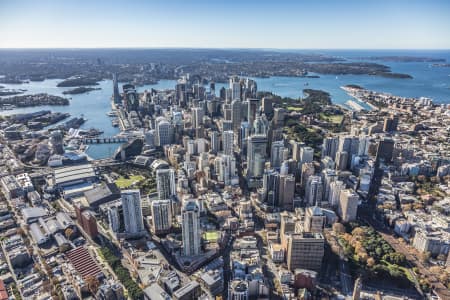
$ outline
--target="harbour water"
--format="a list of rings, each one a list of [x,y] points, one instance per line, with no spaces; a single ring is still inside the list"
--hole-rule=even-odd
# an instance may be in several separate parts
[[[431,97],[435,103],[450,103],[450,67],[433,67],[431,63],[425,62],[389,62],[379,61],[378,63],[390,66],[393,72],[410,74],[414,79],[399,79],[365,75],[319,75],[319,78],[278,77],[264,78],[254,78],[258,85],[258,90],[270,91],[283,97],[298,98],[302,96],[302,90],[306,88],[323,90],[330,93],[333,102],[337,104],[343,104],[351,98],[340,87],[349,84],[356,84],[372,90],[408,97]],[[40,82],[33,82],[22,84],[1,84],[8,89],[26,89],[25,94],[45,93],[67,97],[71,99],[69,106],[45,106],[21,108],[5,111],[0,111],[0,115],[5,115],[28,112],[32,112],[45,109],[53,111],[68,112],[74,117],[84,116],[87,120],[81,127],[85,129],[96,128],[104,131],[104,136],[112,136],[119,133],[119,129],[112,126],[111,119],[105,114],[111,110],[112,80],[101,81],[99,85],[100,90],[95,90],[88,93],[75,95],[63,95],[62,92],[70,88],[60,88],[56,86],[61,80],[53,79]],[[340,56],[356,60],[360,57],[391,55],[418,56],[443,58],[450,62],[450,51],[399,52],[365,51],[321,51],[325,54]],[[110,156],[118,146],[114,144],[103,144],[99,145],[90,145],[86,153],[95,159],[104,158]],[[157,84],[138,87],[139,92],[153,88],[158,90],[174,88],[177,80],[161,80]],[[216,93],[218,94],[220,88],[228,84],[216,83]]]

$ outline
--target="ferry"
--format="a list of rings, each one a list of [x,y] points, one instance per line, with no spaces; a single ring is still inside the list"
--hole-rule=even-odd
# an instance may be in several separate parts
[[[108,116],[111,117],[116,117],[117,115],[115,111],[111,111],[105,114]]]

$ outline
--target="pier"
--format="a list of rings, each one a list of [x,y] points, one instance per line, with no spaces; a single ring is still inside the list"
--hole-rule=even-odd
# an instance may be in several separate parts
[[[84,143],[82,144],[96,144],[115,143],[124,143],[128,142],[128,138],[126,137],[99,137],[97,138],[83,138],[80,140]]]

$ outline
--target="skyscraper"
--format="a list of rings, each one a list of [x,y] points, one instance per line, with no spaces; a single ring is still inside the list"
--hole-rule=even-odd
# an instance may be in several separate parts
[[[138,94],[137,94],[135,86],[131,84],[124,84],[122,88],[123,88],[123,92],[124,96],[123,101],[124,106],[127,112],[133,111],[137,111],[139,105],[139,101]]]
[[[217,153],[220,151],[220,145],[219,132],[215,131],[214,131],[210,133],[211,142],[210,140],[211,148],[212,152]]]
[[[203,108],[199,107],[196,107],[192,108],[192,126],[196,128],[198,128],[203,124],[203,120],[204,112]]]
[[[264,135],[254,135],[249,137],[248,141],[247,158],[247,177],[262,177],[263,175],[265,161],[267,156],[266,152],[267,142],[267,137]]]
[[[340,196],[338,210],[338,212],[343,222],[348,222],[356,220],[359,197],[353,190],[349,189],[344,189],[346,190],[341,191]]]
[[[231,118],[233,130],[236,133],[238,133],[241,123],[242,118],[241,117],[241,101],[237,99],[236,99],[231,102]]]
[[[160,200],[164,200],[169,199],[174,195],[176,194],[175,175],[175,171],[172,169],[158,169],[156,172],[156,177],[157,187],[158,197]]]
[[[314,153],[314,149],[311,147],[301,147],[300,150],[300,160],[301,164],[314,162],[313,161]]]
[[[271,152],[270,163],[271,161],[271,167],[275,168],[279,168],[280,167],[283,160],[283,157],[284,145],[283,141],[277,141],[272,143]]]
[[[329,196],[331,189],[331,183],[335,181],[337,179],[337,175],[335,170],[331,169],[326,169],[322,171],[322,175],[323,189],[324,190],[323,195],[323,201],[328,201]]]
[[[164,145],[168,145],[172,143],[174,130],[173,129],[173,125],[169,122],[163,117],[158,117],[156,120],[156,142],[157,146],[163,147]]]
[[[279,175],[279,186],[280,184],[278,199],[278,205],[281,209],[286,210],[292,210],[293,208],[293,203],[295,188],[295,178],[292,174],[289,174],[285,175]]]
[[[201,239],[200,220],[200,216],[199,209],[196,203],[192,200],[185,203],[182,212],[182,229],[183,251],[184,256],[193,256],[201,254]]]
[[[234,136],[234,132],[230,130],[222,132],[222,136],[223,152],[226,155],[233,155]]]
[[[122,206],[125,231],[125,233],[131,235],[135,235],[142,234],[145,230],[143,220],[141,203],[141,199],[139,190],[123,190],[121,193]]]
[[[155,200],[151,202],[152,226],[152,231],[156,234],[160,234],[169,232],[172,226],[171,200]]]
[[[113,98],[114,104],[120,104],[121,102],[121,98],[119,90],[118,81],[118,76],[115,72],[113,75]]]
[[[339,143],[339,138],[337,137],[326,137],[323,142],[322,149],[322,158],[326,156],[332,157],[333,159],[335,158]]]
[[[339,203],[340,199],[340,195],[341,191],[345,189],[345,185],[343,181],[337,180],[333,182],[331,182],[330,187],[330,191],[328,199],[329,204],[333,207],[337,207]]]
[[[255,120],[259,110],[260,104],[260,100],[258,99],[248,98],[250,99],[247,99],[248,105],[248,107],[247,114],[248,112],[247,119],[250,125],[253,126]]]
[[[241,87],[240,78],[237,76],[232,76],[229,80],[229,87],[231,91],[231,101],[234,100],[238,99],[239,101],[241,98]]]
[[[320,205],[322,200],[323,194],[323,187],[322,178],[319,176],[310,176],[307,181],[305,193],[305,199],[306,203],[310,206],[315,205]]]

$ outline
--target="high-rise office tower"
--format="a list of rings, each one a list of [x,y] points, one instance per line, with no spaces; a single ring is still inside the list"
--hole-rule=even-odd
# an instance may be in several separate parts
[[[240,127],[238,143],[240,148],[241,148],[241,152],[244,156],[247,152],[248,140],[250,130],[248,122],[242,122]]]
[[[271,155],[270,160],[272,169],[273,168],[278,168],[280,167],[283,160],[283,156],[284,150],[285,149],[283,141],[277,141],[272,143],[271,151]]]
[[[337,137],[326,137],[323,142],[322,149],[322,158],[326,156],[332,157],[333,159],[335,158],[339,143],[339,138]]]
[[[174,169],[158,169],[156,172],[156,178],[157,186],[158,198],[161,200],[171,199],[171,196],[176,195],[175,174],[175,173]]]
[[[314,153],[314,149],[311,147],[301,147],[300,150],[300,160],[301,164],[314,162],[313,161]]]
[[[264,166],[266,160],[267,154],[267,137],[264,135],[253,135],[248,138],[247,161],[247,176],[250,177],[259,177],[259,178],[263,176]]]
[[[283,108],[278,107],[274,109],[274,114],[273,121],[275,126],[278,127],[282,127],[284,124],[285,115],[285,111],[284,108]]]
[[[350,222],[356,220],[359,197],[353,190],[349,189],[341,190],[338,209],[338,212],[343,222]]]
[[[182,229],[183,251],[184,256],[193,256],[201,254],[201,239],[200,218],[200,214],[199,209],[197,205],[194,201],[187,201],[182,210]]]
[[[324,255],[324,236],[320,233],[308,233],[304,232],[302,233],[296,233],[290,234],[287,239],[287,263],[289,271],[293,271],[298,268],[316,271],[320,271],[323,257]]]
[[[125,232],[130,235],[142,234],[145,230],[143,220],[142,210],[141,203],[141,199],[139,190],[123,190],[121,193],[122,206]]]
[[[223,153],[226,155],[233,155],[234,141],[234,132],[230,130],[228,131],[224,131],[222,134]]]
[[[314,175],[315,171],[314,164],[312,163],[306,163],[301,166],[301,185],[304,189],[306,187],[307,183],[308,180],[310,176]]]
[[[366,136],[362,136],[358,139],[360,140],[359,144],[358,155],[360,156],[364,156],[368,155],[368,152],[370,144],[370,138]]]
[[[222,131],[228,131],[233,130],[233,125],[231,120],[222,120]]]
[[[151,202],[152,225],[152,229],[153,233],[157,234],[161,234],[169,232],[172,226],[172,215],[171,200],[155,200]]]
[[[123,85],[123,92],[124,96],[123,100],[124,106],[127,112],[133,111],[137,111],[137,110],[139,106],[139,99],[134,85],[130,84],[127,84]]]
[[[289,174],[285,175],[279,175],[279,186],[278,205],[281,209],[286,210],[292,210],[293,208],[293,203],[295,188],[295,178],[292,174]]]
[[[328,199],[329,204],[333,207],[337,207],[339,203],[340,199],[340,195],[341,191],[345,189],[345,185],[343,181],[337,180],[333,182],[331,182],[330,187],[330,191]]]
[[[241,117],[241,101],[237,99],[236,99],[231,102],[231,118],[233,130],[236,133],[238,133],[241,123],[242,118]]]
[[[231,76],[229,80],[229,87],[231,91],[231,101],[236,100],[236,99],[241,100],[241,87],[240,78],[237,76]]]
[[[385,132],[392,132],[397,130],[399,119],[397,115],[393,115],[389,117],[385,117],[384,121],[383,130]]]
[[[219,181],[223,182],[226,186],[228,186],[232,183],[231,181],[236,175],[236,160],[234,156],[228,155],[221,155],[217,157],[216,157],[214,162],[214,166]]]
[[[391,161],[393,156],[394,145],[394,141],[391,139],[385,138],[381,140],[380,140],[378,144],[376,155],[376,161],[379,162],[383,161],[383,162],[387,163]]]
[[[263,98],[262,99],[262,105],[263,113],[268,117],[272,115],[273,113],[273,99],[270,97],[265,97]]]
[[[211,138],[210,142],[211,144],[211,148],[212,152],[217,153],[220,151],[220,143],[219,132],[215,131],[214,131],[210,133],[210,138]]]
[[[305,200],[308,206],[318,205],[320,205],[323,197],[323,185],[322,178],[319,176],[310,176],[307,181],[305,192]]]
[[[120,104],[122,99],[119,91],[118,80],[118,75],[115,73],[113,73],[113,100],[115,104]]]
[[[251,98],[247,99],[248,104],[248,108],[247,113],[248,113],[247,117],[247,121],[253,126],[255,120],[257,115],[259,114],[260,100],[258,99]]]
[[[266,169],[268,170],[264,170],[263,179],[263,187],[262,191],[263,195],[263,200],[268,203],[268,205],[274,206],[278,205],[279,187],[279,173],[276,171],[272,169]]]
[[[322,172],[323,192],[323,201],[328,201],[329,196],[331,188],[331,183],[337,180],[337,175],[335,170],[331,169],[324,169]]]
[[[290,142],[292,149],[292,158],[296,161],[300,163],[301,161],[301,157],[300,155],[301,149],[304,145],[305,144],[292,140]]]
[[[196,107],[192,108],[192,126],[196,127],[194,128],[199,128],[203,123],[204,112],[203,108],[199,107]]]
[[[347,169],[348,156],[348,152],[344,151],[338,151],[336,154],[336,160],[335,158],[336,164],[336,169],[340,171],[343,171]]]
[[[262,116],[257,115],[254,122],[253,121],[253,126],[252,133],[256,135],[266,135],[268,132],[269,123],[264,115]]]
[[[312,233],[322,232],[324,227],[326,223],[326,217],[323,212],[321,208],[317,206],[314,206],[306,208],[305,212],[304,231],[307,232],[314,232]]]
[[[173,139],[174,130],[173,129],[173,125],[163,117],[158,117],[155,122],[156,122],[156,142],[157,146],[163,147],[164,145],[168,145],[172,143]]]

